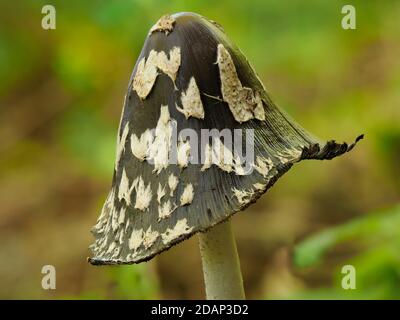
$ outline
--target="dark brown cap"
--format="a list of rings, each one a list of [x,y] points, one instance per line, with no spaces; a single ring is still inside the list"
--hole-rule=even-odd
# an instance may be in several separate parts
[[[352,149],[355,143],[351,144],[321,141],[310,134],[273,103],[250,64],[217,24],[193,13],[181,13],[170,16],[164,15],[150,31],[132,74],[126,97],[118,135],[116,160],[112,186],[97,223],[92,231],[96,242],[91,246],[94,256],[88,260],[93,264],[121,264],[142,262],[201,231],[205,231],[256,201],[265,192],[295,163],[305,159],[331,159]]]

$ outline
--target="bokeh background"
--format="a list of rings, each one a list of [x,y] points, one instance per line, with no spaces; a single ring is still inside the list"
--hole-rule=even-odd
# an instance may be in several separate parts
[[[253,206],[233,218],[248,299],[277,298],[341,298],[379,299],[400,298],[400,86],[400,1],[241,0],[199,1],[168,0],[60,1],[0,1],[0,298],[62,299],[66,298],[131,299],[203,298],[201,263],[195,236],[147,263],[122,267],[93,267],[86,262],[92,237],[89,231],[96,220],[111,183],[118,123],[129,77],[149,28],[164,14],[182,11],[194,11],[220,23],[253,64],[274,100],[306,128],[322,138],[351,141],[362,132],[367,136],[351,153],[332,161],[305,161],[295,166],[265,195]],[[357,290],[343,290],[340,285],[342,265],[353,264],[357,272]],[[57,290],[44,291],[41,286],[41,268],[49,263],[57,269]],[[341,29],[341,7],[346,4],[353,4],[357,11],[357,30]],[[41,7],[46,4],[55,5],[57,12],[56,30],[41,29]]]

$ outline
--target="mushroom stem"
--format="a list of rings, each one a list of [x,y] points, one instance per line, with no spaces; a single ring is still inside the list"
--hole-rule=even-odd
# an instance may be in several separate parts
[[[240,266],[239,258],[233,233],[230,220],[228,220],[213,227],[210,231],[203,233],[199,233],[199,244],[202,261],[206,295],[207,300],[241,300],[245,299],[245,295],[243,285],[243,281]]]

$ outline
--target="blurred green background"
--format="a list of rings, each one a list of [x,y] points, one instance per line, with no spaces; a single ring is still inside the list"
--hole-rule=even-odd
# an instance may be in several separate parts
[[[254,205],[233,218],[246,289],[248,298],[359,298],[400,299],[400,106],[400,1],[386,1],[214,0],[192,1],[174,0],[54,1],[0,1],[0,298],[97,298],[102,299],[203,298],[201,266],[196,236],[147,263],[122,267],[93,267],[86,262],[92,237],[89,231],[96,220],[111,183],[118,123],[129,77],[149,28],[165,13],[193,11],[219,22],[252,63],[275,101],[311,132],[323,138],[351,141],[362,132],[367,136],[351,153],[332,161],[306,161],[297,165]],[[41,7],[46,4],[55,5],[57,12],[57,29],[46,31],[41,28]],[[357,272],[357,290],[343,290],[340,285],[342,265],[353,264]],[[57,272],[57,289],[46,291],[41,288],[41,267],[48,264],[55,265]],[[357,30],[341,29],[341,7],[346,4],[353,4],[357,11]]]

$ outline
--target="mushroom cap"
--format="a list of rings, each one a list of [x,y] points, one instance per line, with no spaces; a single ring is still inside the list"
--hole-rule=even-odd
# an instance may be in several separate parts
[[[231,42],[218,24],[194,13],[179,13],[163,16],[150,31],[132,74],[126,96],[118,134],[116,160],[111,190],[106,200],[97,223],[92,230],[95,240],[91,247],[94,256],[88,259],[94,265],[113,264],[128,264],[146,261],[163,251],[199,232],[203,232],[253,203],[275,183],[295,163],[305,159],[330,159],[350,151],[361,136],[352,144],[339,144],[334,141],[322,142],[304,129],[273,103],[250,64],[236,46]],[[240,153],[236,148],[239,144],[244,148]]]

